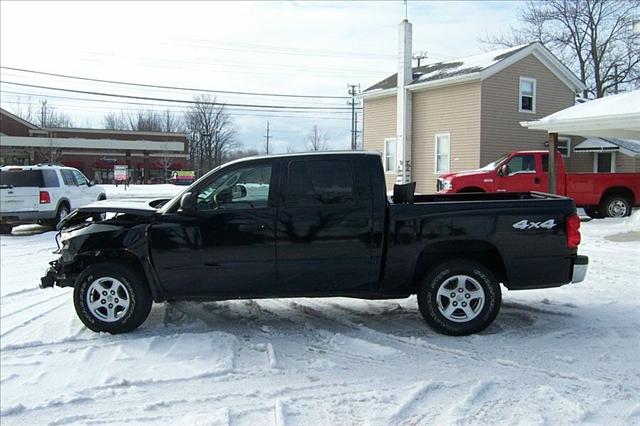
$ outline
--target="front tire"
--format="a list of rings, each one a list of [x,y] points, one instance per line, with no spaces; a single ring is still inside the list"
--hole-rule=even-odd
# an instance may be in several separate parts
[[[616,194],[608,197],[605,199],[600,210],[606,217],[626,217],[631,215],[631,211],[632,209],[630,200],[625,196],[620,194]]]
[[[74,304],[77,315],[86,327],[96,332],[107,332],[113,334],[125,333],[133,330],[140,326],[148,317],[152,304],[152,298],[145,278],[140,272],[125,264],[114,262],[106,262],[88,266],[79,277],[76,283],[74,291]]]
[[[487,328],[495,319],[499,311],[501,303],[501,291],[500,286],[492,271],[481,264],[471,260],[462,259],[447,261],[436,266],[425,276],[418,290],[418,303],[419,309],[426,322],[438,332],[449,335],[467,335],[479,332]]]

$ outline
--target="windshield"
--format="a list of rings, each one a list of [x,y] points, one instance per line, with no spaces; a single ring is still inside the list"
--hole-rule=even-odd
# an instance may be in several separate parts
[[[498,159],[490,163],[479,169],[479,170],[483,170],[487,171],[489,170],[493,170],[511,154],[505,154]]]
[[[19,170],[0,171],[0,185],[11,187],[40,187],[44,186],[42,174],[40,171],[32,170],[25,170],[17,169]]]

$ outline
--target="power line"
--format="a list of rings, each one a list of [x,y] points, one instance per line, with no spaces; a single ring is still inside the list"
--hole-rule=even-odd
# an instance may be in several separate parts
[[[157,85],[101,79],[77,76],[26,69],[12,67],[0,66],[0,68],[28,73],[52,76],[70,79],[123,85],[163,89],[190,91],[213,93],[259,96],[280,97],[305,98],[330,99],[345,99],[348,97],[342,96],[318,95],[304,95],[288,94],[266,93],[251,92],[229,91],[173,86]]]
[[[226,109],[227,113],[232,116],[243,117],[287,118],[292,118],[304,120],[331,120],[342,121],[351,120],[350,118],[337,116],[326,116],[290,115],[282,115],[282,113],[270,114],[269,111],[245,109]],[[105,115],[108,111],[117,112],[136,112],[140,110],[136,109],[118,109],[113,107],[87,106],[71,106],[64,104],[56,104],[51,107],[64,111],[68,110]],[[29,102],[31,103],[16,101],[1,101],[4,103],[19,105],[27,104],[28,105],[40,106],[41,102]],[[157,109],[148,109],[147,111],[159,113],[163,113],[167,110]],[[181,113],[186,112],[186,109],[181,109],[177,110],[172,110],[172,112]],[[262,113],[250,113],[250,111],[258,111]],[[285,111],[288,113],[297,112],[295,111]],[[319,111],[314,114],[319,114]]]
[[[146,106],[168,108],[179,108],[184,111],[188,110],[188,107],[180,105],[162,105],[155,103],[125,101],[101,99],[97,99],[76,97],[55,95],[40,93],[17,92],[13,91],[2,90],[1,93],[27,96],[42,97],[67,100],[78,101],[94,102],[112,104],[117,104]],[[338,114],[348,114],[350,111],[322,111],[304,110],[302,111],[292,110],[287,113],[306,114],[315,114],[319,113]],[[267,108],[251,109],[253,108],[239,108],[227,107],[226,104],[219,104],[224,105],[226,110],[235,111],[248,111],[267,112],[271,111],[276,112],[281,112],[281,110],[271,110]],[[108,108],[112,110],[116,108]]]
[[[91,95],[113,97],[129,99],[149,100],[154,101],[190,104],[221,105],[241,107],[261,108],[303,110],[344,110],[349,109],[342,107],[326,107],[296,106],[274,105],[245,104],[214,102],[186,100],[166,98],[145,97],[145,96],[126,95],[110,93],[89,91],[61,88],[23,83],[19,83],[0,80],[0,83],[43,89]]]

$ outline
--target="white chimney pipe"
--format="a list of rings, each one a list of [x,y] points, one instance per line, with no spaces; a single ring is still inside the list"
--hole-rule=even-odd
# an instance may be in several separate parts
[[[396,140],[398,164],[398,170],[397,183],[402,184],[411,183],[411,130],[412,126],[411,95],[408,91],[406,86],[413,80],[412,69],[412,25],[406,18],[400,24],[399,33],[398,69],[397,78],[397,131]]]

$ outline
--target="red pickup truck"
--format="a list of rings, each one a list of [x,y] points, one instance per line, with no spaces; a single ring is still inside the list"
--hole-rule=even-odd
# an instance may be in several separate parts
[[[449,173],[440,176],[437,181],[437,193],[488,192],[514,192],[533,191],[548,192],[548,151],[517,151],[503,156],[497,160],[477,170]],[[640,206],[640,173],[566,173],[562,155],[558,153],[556,159],[557,181],[557,193],[574,199],[577,206],[584,208],[586,213],[593,218],[630,216],[633,206]]]

